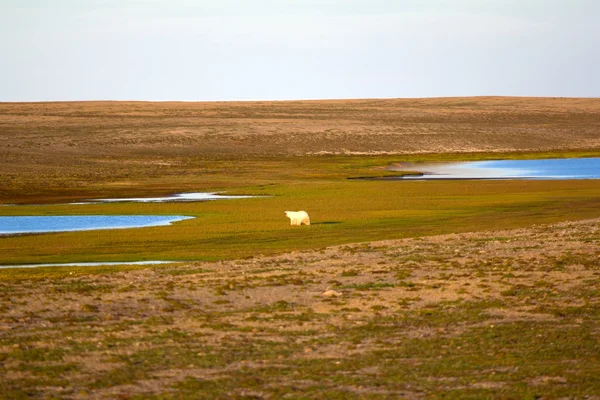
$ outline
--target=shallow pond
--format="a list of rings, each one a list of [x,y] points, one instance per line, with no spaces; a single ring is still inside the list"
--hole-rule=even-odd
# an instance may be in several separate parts
[[[180,221],[193,218],[188,216],[179,216],[175,215],[167,216],[143,215],[132,215],[110,216],[95,215],[93,216],[0,216],[0,234],[4,235],[30,233],[40,233],[73,231],[132,228],[169,225],[174,222]]]
[[[389,168],[396,171],[422,171],[424,175],[406,176],[401,179],[416,179],[423,180],[446,179],[540,179],[600,179],[600,158],[568,158],[563,159],[517,160],[506,160],[463,162],[408,164],[399,165]]]
[[[195,217],[173,215],[167,216],[145,215],[127,215],[117,216],[95,215],[91,216],[81,215],[79,216],[0,216],[0,236],[23,234],[76,231],[133,228],[170,225],[175,222],[190,219]],[[90,204],[124,202],[155,203],[170,202],[190,202],[216,200],[238,199],[255,197],[257,196],[248,196],[222,195],[217,193],[184,193],[161,197],[124,198],[104,199],[97,199],[71,204]],[[141,261],[139,262],[103,262],[81,263],[5,265],[0,265],[0,268],[24,268],[66,266],[90,266],[113,265],[144,265],[172,263],[175,261]]]
[[[165,264],[180,263],[180,261],[136,261],[134,262],[98,262],[64,263],[50,263],[30,264],[0,265],[0,269],[13,268],[25,268],[48,267],[62,267],[75,266],[79,267],[94,266],[126,265],[154,265]]]
[[[239,195],[223,195],[213,192],[197,192],[193,193],[180,193],[169,196],[157,197],[122,198],[96,199],[73,204],[107,203],[122,202],[158,203],[167,202],[191,202],[215,200],[240,199],[251,198],[257,196]]]

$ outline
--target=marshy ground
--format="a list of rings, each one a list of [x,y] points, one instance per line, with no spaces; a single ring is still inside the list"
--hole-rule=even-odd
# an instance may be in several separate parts
[[[86,261],[197,260],[163,266],[69,267],[0,270],[0,398],[209,398],[600,398],[600,186],[597,181],[521,181],[391,182],[350,179],[367,176],[390,176],[385,166],[410,161],[599,156],[600,99],[465,98],[290,102],[190,103],[118,103],[112,102],[0,104],[0,214],[5,215],[187,215],[197,217],[168,227],[0,237],[0,264]],[[171,204],[57,204],[94,198],[151,196],[211,190],[264,197],[218,202]],[[290,227],[283,210],[306,209],[311,217],[311,227]]]

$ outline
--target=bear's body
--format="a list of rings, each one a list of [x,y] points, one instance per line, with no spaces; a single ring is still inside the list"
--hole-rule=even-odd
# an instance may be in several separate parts
[[[290,225],[295,225],[299,226],[303,224],[306,225],[310,225],[310,221],[308,213],[304,211],[284,211],[285,215],[289,218],[290,218]]]

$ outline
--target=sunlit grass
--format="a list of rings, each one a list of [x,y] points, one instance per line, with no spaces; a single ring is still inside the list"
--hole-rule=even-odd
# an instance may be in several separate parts
[[[600,206],[600,188],[596,181],[474,181],[430,182],[392,182],[322,179],[244,188],[242,192],[267,196],[258,198],[186,203],[141,204],[135,203],[78,205],[49,205],[2,207],[3,215],[93,215],[145,214],[194,216],[195,219],[178,222],[170,226],[3,237],[0,241],[0,264],[55,262],[130,261],[157,260],[206,260],[229,259],[355,242],[481,230],[509,228],[556,221],[597,217]],[[291,227],[283,211],[301,209],[308,211],[312,222],[311,227]]]

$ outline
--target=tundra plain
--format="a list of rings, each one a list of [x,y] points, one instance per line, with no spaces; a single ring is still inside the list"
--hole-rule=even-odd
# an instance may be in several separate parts
[[[0,398],[27,398],[584,398],[600,397],[600,211],[599,181],[512,181],[396,182],[349,179],[395,175],[384,167],[403,162],[506,158],[582,157],[600,155],[600,99],[475,97],[471,98],[208,103],[81,102],[77,103],[0,103],[0,215],[179,214],[197,217],[168,227],[0,237],[0,264],[168,259],[185,261],[165,266],[77,267],[0,269]],[[89,198],[149,196],[200,191],[261,195],[257,198],[197,203],[65,205]],[[311,217],[311,227],[290,227],[283,210],[306,209]]]

